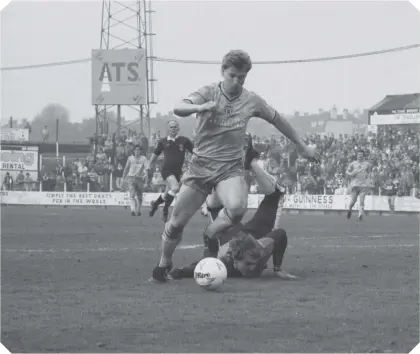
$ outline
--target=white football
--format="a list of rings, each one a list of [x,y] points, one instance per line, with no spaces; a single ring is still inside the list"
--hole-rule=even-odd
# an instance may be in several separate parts
[[[201,260],[196,266],[194,272],[194,278],[197,284],[201,287],[207,290],[215,290],[221,287],[227,278],[227,270],[223,262],[216,258],[207,257]]]

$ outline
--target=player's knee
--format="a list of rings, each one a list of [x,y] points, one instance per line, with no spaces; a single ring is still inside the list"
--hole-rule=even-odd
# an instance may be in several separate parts
[[[174,196],[178,193],[180,188],[179,184],[174,184],[176,185],[172,185],[169,190],[169,193]]]
[[[167,223],[165,227],[165,230],[163,234],[162,239],[165,241],[173,242],[177,242],[181,240],[183,232],[184,226],[175,226],[171,223]]]
[[[287,234],[285,230],[283,229],[276,229],[271,232],[272,239],[274,240],[275,244],[281,244],[285,242],[287,243]]]
[[[232,222],[234,224],[240,223],[242,219],[245,214],[246,210],[247,210],[246,207],[238,206],[236,207],[231,208],[227,209],[224,209],[226,213],[226,214]]]
[[[182,228],[186,226],[190,219],[189,213],[183,208],[178,207],[180,206],[175,206],[172,212],[170,220],[170,224],[171,224],[175,227],[182,227]]]

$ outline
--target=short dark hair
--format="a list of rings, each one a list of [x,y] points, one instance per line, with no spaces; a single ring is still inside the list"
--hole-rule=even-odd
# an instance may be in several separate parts
[[[246,70],[246,73],[250,71],[252,67],[252,62],[250,56],[245,51],[239,50],[231,50],[223,57],[222,64],[222,70],[226,70],[228,68],[233,66],[234,67],[240,70]]]

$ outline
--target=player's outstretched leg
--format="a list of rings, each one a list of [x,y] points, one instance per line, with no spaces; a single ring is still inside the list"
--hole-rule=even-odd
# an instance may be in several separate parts
[[[218,233],[235,224],[239,223],[243,217],[247,209],[248,187],[243,176],[236,176],[219,182],[216,188],[217,195],[224,207],[214,222],[211,223],[204,233],[204,257],[217,257],[219,249],[219,241],[217,237]]]
[[[357,201],[358,195],[359,197],[360,190],[359,188],[353,187],[352,190],[352,198],[350,203],[349,208],[347,212],[347,219],[350,219],[352,215],[352,210]]]
[[[185,185],[182,185],[170,219],[166,225],[162,235],[161,256],[159,263],[153,270],[152,279],[159,282],[165,282],[167,279],[167,275],[172,267],[172,259],[174,252],[182,237],[183,230],[191,218],[204,202],[206,197],[205,193]]]
[[[215,221],[223,207],[218,197],[215,189],[214,188],[212,192],[206,199],[205,205],[206,207],[207,215],[211,223]],[[208,248],[209,239],[205,232],[203,235],[203,241],[204,247],[205,247],[203,256],[205,257],[209,255]],[[215,243],[209,247],[214,247],[214,252],[211,254],[215,254],[216,250],[219,246],[219,241],[217,244],[214,240],[213,243]],[[212,242],[210,239],[210,243]]]
[[[207,197],[206,202],[206,206],[209,218],[211,222],[214,222],[217,217],[222,209],[223,209],[223,206],[219,198],[218,198],[216,190],[215,189],[211,192],[213,193]]]

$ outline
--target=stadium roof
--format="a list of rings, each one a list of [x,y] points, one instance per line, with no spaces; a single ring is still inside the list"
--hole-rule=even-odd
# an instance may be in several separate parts
[[[414,93],[412,94],[392,95],[388,95],[381,101],[369,109],[370,112],[374,112],[383,113],[390,112],[394,110],[406,110],[415,109],[420,110],[420,93]]]

